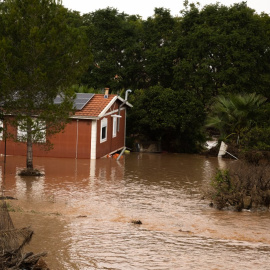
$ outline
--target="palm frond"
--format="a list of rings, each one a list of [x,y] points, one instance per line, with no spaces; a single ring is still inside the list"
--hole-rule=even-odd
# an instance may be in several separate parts
[[[259,113],[260,106],[264,104],[267,99],[261,95],[258,95],[255,93],[241,95],[239,94],[230,95],[228,98],[223,96],[219,96],[215,98],[215,101],[211,108],[211,112],[206,121],[206,127],[213,127],[219,130],[221,134],[226,136],[230,134],[235,134],[240,135],[245,128],[247,130],[256,123],[256,119]]]

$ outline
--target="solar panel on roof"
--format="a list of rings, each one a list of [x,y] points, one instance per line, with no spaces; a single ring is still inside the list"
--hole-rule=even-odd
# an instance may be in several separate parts
[[[78,93],[77,92],[76,97],[74,100],[74,108],[77,110],[82,110],[84,107],[91,99],[94,95],[93,93]],[[54,104],[61,104],[62,100],[61,96],[57,96],[54,100]]]
[[[54,100],[54,104],[61,104],[62,102],[62,98],[59,96],[57,96]]]
[[[78,93],[76,96],[74,103],[76,109],[79,110],[83,109],[83,108],[90,100],[94,95],[95,94],[85,93]]]

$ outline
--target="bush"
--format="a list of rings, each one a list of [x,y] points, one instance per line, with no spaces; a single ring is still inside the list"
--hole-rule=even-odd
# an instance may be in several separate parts
[[[240,142],[241,147],[247,150],[253,149],[251,150],[269,151],[270,149],[270,127],[255,127],[253,128],[245,134]]]
[[[247,151],[242,151],[241,156],[245,161],[251,164],[258,165],[267,163],[270,164],[270,151],[264,151],[251,150]]]
[[[230,206],[239,211],[246,209],[262,207],[270,207],[270,169],[269,164],[252,165],[242,161],[238,161],[232,164],[228,170],[217,170],[217,171],[211,182],[211,187],[207,194],[218,209],[222,209]]]
[[[232,187],[231,178],[228,170],[220,170],[218,169],[214,177],[211,182],[211,185],[213,188],[211,195],[212,200],[214,201],[218,209],[222,209],[223,208],[227,205],[228,199],[230,196],[231,198],[232,191]]]

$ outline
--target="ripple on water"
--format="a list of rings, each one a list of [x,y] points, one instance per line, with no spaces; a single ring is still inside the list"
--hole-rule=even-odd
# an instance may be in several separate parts
[[[28,181],[15,175],[17,166],[24,164],[24,160],[16,157],[8,157],[9,164],[6,189],[9,194],[19,198],[18,204],[24,210],[15,220],[17,225],[32,225],[36,232],[30,249],[38,250],[49,250],[48,260],[52,270],[127,269],[198,270],[220,269],[239,270],[254,269],[269,270],[270,239],[269,230],[270,214],[246,212],[241,213],[220,211],[207,207],[207,202],[201,201],[202,189],[209,180],[211,175],[219,165],[217,159],[206,159],[200,156],[178,155],[162,155],[132,154],[119,162],[106,159],[94,161],[63,159],[35,159],[35,163],[44,169],[45,177]],[[142,220],[142,225],[131,224],[131,220]]]

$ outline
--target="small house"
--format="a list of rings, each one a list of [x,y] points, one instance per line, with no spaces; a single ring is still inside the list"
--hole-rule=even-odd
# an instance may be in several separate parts
[[[108,91],[105,95],[101,94],[85,93],[77,93],[76,98],[74,102],[76,111],[71,117],[70,121],[62,132],[52,135],[49,139],[54,148],[48,151],[39,146],[43,143],[33,144],[33,155],[41,157],[53,157],[76,158],[97,159],[121,150],[125,147],[126,113],[127,108],[133,106],[127,100],[115,95],[109,95]],[[0,154],[4,154],[6,150],[6,155],[26,155],[26,143],[16,140],[6,139],[6,147],[1,133],[0,136]],[[15,137],[19,138],[20,133],[19,126],[11,131]],[[60,102],[56,97],[55,103]],[[46,140],[46,133],[43,138]]]

